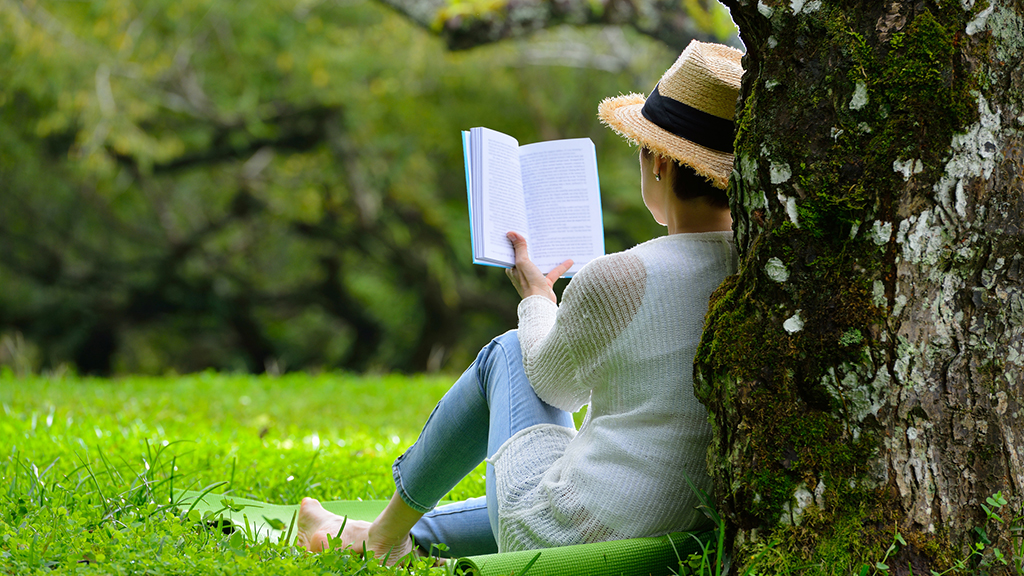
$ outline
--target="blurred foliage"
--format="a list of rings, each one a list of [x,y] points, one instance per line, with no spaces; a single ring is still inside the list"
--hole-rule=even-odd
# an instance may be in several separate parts
[[[538,30],[563,24],[628,26],[679,51],[683,50],[691,40],[725,43],[741,47],[737,28],[733,23],[728,9],[717,0],[558,0],[383,0],[379,0],[405,15],[413,22],[441,36],[452,50],[467,49],[494,42],[531,35]]]
[[[596,105],[603,96],[649,89],[677,54],[646,37],[620,28],[555,28],[532,37],[457,53],[447,52],[440,40],[378,4],[367,1],[224,3],[189,0],[28,1],[0,0],[0,253],[0,361],[24,370],[70,365],[85,373],[158,373],[204,369],[266,371],[334,369],[413,371],[462,368],[491,336],[515,326],[516,295],[501,270],[471,265],[460,130],[481,124],[512,134],[522,142],[589,135],[598,147],[608,251],[620,250],[662,232],[646,213],[638,194],[635,154],[596,119]]]

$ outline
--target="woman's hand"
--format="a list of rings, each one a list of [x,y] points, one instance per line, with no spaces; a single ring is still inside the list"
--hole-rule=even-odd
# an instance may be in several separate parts
[[[540,270],[528,257],[526,239],[521,235],[515,232],[508,232],[507,237],[512,243],[515,254],[515,266],[506,269],[506,273],[522,298],[534,295],[542,295],[557,303],[557,299],[552,287],[555,281],[571,268],[573,262],[570,258],[545,275]]]

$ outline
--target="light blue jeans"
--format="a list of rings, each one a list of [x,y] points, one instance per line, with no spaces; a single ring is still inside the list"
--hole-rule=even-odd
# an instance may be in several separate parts
[[[486,496],[435,508],[438,501],[488,456],[493,455],[502,444],[518,431],[537,424],[547,423],[568,427],[574,426],[571,414],[548,405],[538,398],[525,375],[517,332],[510,331],[494,339],[482,349],[473,363],[460,377],[433,410],[415,444],[394,462],[393,471],[397,492],[410,507],[425,514],[411,530],[416,545],[429,552],[432,546],[443,543],[450,547],[447,556],[461,556],[498,552],[495,537],[498,528],[497,505],[494,493],[493,465],[487,464]]]

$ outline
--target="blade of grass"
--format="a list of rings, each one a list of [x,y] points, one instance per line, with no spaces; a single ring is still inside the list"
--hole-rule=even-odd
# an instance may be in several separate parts
[[[100,499],[104,504],[104,508],[103,515],[105,516],[109,512],[106,507],[108,501],[88,462],[83,462],[83,467],[87,474],[89,479],[90,479],[95,487]],[[78,458],[81,458],[80,454]]]
[[[534,565],[539,559],[541,555],[541,552],[538,552],[524,567],[522,571],[519,576],[526,576]]]
[[[169,482],[169,494],[170,492],[169,501],[173,504],[174,502],[174,487],[173,489],[176,467],[176,455],[172,459]],[[188,510],[191,511],[191,508]]]
[[[344,529],[347,524],[348,516],[344,516],[342,524],[334,538],[341,540],[342,534]],[[365,558],[365,540],[363,544],[364,548],[363,552]]]
[[[698,498],[701,502],[701,506],[705,511],[706,515],[715,522],[716,526],[718,545],[715,565],[716,563],[715,572],[716,576],[721,576],[724,562],[724,551],[725,525],[724,521],[718,513],[706,492],[696,487],[687,474],[683,472],[684,479],[692,491]]]
[[[222,481],[211,484],[202,490],[200,494],[192,503],[186,512],[186,517],[195,507],[207,494],[211,492],[217,488],[227,483]],[[173,491],[172,493],[172,503],[173,501]]]
[[[123,483],[123,479],[117,471],[116,468],[112,468],[99,443],[96,443],[96,450],[107,474],[110,479],[118,483]]]
[[[8,490],[8,498],[14,501],[14,497],[18,488],[18,475],[16,472],[20,462],[20,454],[17,447],[12,447],[12,454],[11,458],[13,459],[14,473],[12,473],[12,480]]]
[[[291,542],[291,537],[292,533],[297,517],[297,511],[294,511],[291,518],[287,532],[285,536],[284,542],[287,544]]]
[[[710,574],[712,570],[708,556],[708,545],[699,538],[693,533],[688,533],[688,536],[697,542],[697,544],[701,550],[702,557],[701,564],[701,574],[703,574],[704,566],[706,565],[708,569],[708,573]],[[674,543],[673,544],[673,548],[675,548]]]

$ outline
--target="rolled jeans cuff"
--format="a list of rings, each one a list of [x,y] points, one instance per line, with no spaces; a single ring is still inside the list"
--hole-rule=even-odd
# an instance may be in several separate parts
[[[429,505],[421,503],[412,498],[405,488],[400,469],[400,465],[405,457],[404,453],[395,460],[392,467],[393,477],[397,492],[401,498],[407,505],[418,513],[425,514],[435,508],[437,503],[435,502]]]

